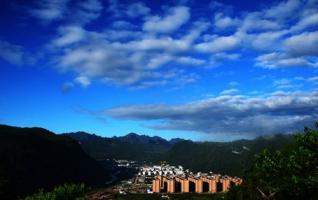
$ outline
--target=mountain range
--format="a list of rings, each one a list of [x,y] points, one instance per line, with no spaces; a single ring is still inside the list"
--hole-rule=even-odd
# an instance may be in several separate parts
[[[82,182],[92,186],[96,186],[101,185],[110,179],[110,171],[105,170],[103,163],[109,158],[114,159],[119,159],[134,160],[144,164],[159,164],[163,161],[173,165],[180,165],[195,172],[199,171],[226,174],[234,176],[244,176],[245,172],[252,163],[255,154],[260,152],[265,148],[273,150],[277,150],[294,143],[294,137],[291,135],[274,135],[270,137],[259,137],[252,140],[239,140],[231,142],[195,142],[188,140],[178,139],[166,140],[157,136],[153,137],[131,133],[121,137],[103,137],[96,135],[83,132],[68,133],[62,134],[55,134],[43,128],[22,128],[3,125],[0,125],[0,200],[15,199],[35,192],[41,188],[46,190],[58,185],[65,183],[78,183]]]
[[[71,137],[79,142],[82,146],[85,152],[97,160],[104,160],[105,158],[126,159],[140,161],[157,161],[163,152],[165,152],[172,148],[175,144],[184,140],[180,139],[174,139],[169,141],[157,136],[152,137],[144,135],[139,135],[135,133],[130,133],[125,136],[117,137],[103,137],[83,132],[76,132],[74,133],[69,133],[63,134]]]
[[[258,153],[265,148],[275,150],[282,148],[293,143],[294,139],[293,135],[285,135],[281,134],[264,137],[259,137],[252,140],[239,140],[231,142],[196,142],[189,140],[178,139],[166,140],[157,136],[152,137],[144,135],[139,135],[135,133],[130,133],[126,136],[109,138],[83,132],[65,134],[79,141],[85,152],[97,160],[103,160],[108,158],[134,160],[143,163],[159,163],[164,161],[174,165],[181,165],[193,171],[200,171],[220,173],[237,176],[243,176],[245,171],[252,162],[254,155]]]

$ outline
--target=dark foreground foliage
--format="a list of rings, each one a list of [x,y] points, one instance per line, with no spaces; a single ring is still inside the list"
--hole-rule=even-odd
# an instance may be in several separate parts
[[[311,200],[318,199],[318,131],[313,129],[305,128],[304,133],[297,135],[295,144],[287,147],[281,151],[270,151],[266,149],[256,156],[254,164],[241,186],[231,189],[227,196],[228,199],[240,199],[244,200],[253,199],[272,199],[281,200],[288,199]],[[316,124],[316,128],[318,129],[318,124]]]
[[[42,189],[37,193],[31,196],[25,198],[24,200],[84,200],[85,198],[85,194],[88,190],[83,183],[78,185],[74,184],[65,184],[57,187],[55,187],[52,191],[44,193]]]

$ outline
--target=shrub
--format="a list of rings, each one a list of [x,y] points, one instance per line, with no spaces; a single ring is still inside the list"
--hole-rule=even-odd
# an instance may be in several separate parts
[[[25,198],[24,200],[84,200],[85,195],[88,190],[83,183],[78,185],[74,184],[65,184],[60,186],[55,187],[52,191],[48,192],[44,192],[42,188],[38,193],[37,193],[31,196]]]

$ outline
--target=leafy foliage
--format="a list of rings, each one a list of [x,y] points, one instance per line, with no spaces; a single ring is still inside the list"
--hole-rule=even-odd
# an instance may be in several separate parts
[[[78,185],[74,184],[65,184],[57,187],[56,187],[51,191],[46,193],[42,190],[41,190],[37,193],[31,196],[25,198],[24,200],[84,200],[85,198],[85,194],[88,190],[83,183]]]
[[[296,135],[296,141],[294,145],[287,147],[281,151],[270,151],[266,149],[255,157],[255,162],[249,174],[240,188],[229,192],[229,194],[239,199],[309,199],[318,199],[318,131],[313,129],[305,128],[304,133]]]

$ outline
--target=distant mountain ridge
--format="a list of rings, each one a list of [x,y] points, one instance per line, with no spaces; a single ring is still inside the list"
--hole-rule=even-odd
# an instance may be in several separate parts
[[[153,136],[141,135],[134,133],[130,133],[124,136],[102,137],[97,135],[84,132],[73,132],[64,134],[67,135],[78,141],[86,152],[97,160],[102,160],[106,158],[127,159],[140,161],[147,160],[158,160],[162,153],[167,151],[177,142],[186,140],[178,138],[170,140],[166,140],[162,138],[157,136]]]
[[[185,141],[184,139],[178,138],[174,138],[170,140],[167,140],[158,136],[150,136],[142,134],[143,135],[132,132],[128,133],[127,135],[121,136],[105,137],[81,131],[77,132],[64,133],[64,134],[68,135],[80,141],[91,139],[96,139],[115,140],[132,144],[159,144],[169,146],[181,141]]]
[[[113,139],[117,139],[123,142],[125,142],[133,144],[160,144],[169,146],[170,145],[169,141],[166,140],[160,137],[156,136],[150,137],[152,136],[143,135],[139,135],[135,133],[130,133],[124,136],[118,137],[113,137]]]
[[[249,166],[255,154],[260,152],[262,149],[267,148],[274,150],[283,148],[285,146],[293,143],[294,139],[292,135],[285,135],[281,134],[269,136],[258,137],[252,140],[243,139],[230,142],[194,142],[190,140],[177,139],[173,139],[169,141],[157,136],[152,137],[144,135],[139,135],[135,133],[130,133],[125,136],[108,138],[82,132],[80,133],[69,133],[69,135],[80,142],[84,150],[97,160],[102,160],[106,158],[124,159],[150,163],[160,163],[160,161],[166,161],[174,165],[181,165],[194,171],[213,171],[217,173],[221,173],[240,176],[243,175],[244,166]]]

